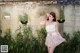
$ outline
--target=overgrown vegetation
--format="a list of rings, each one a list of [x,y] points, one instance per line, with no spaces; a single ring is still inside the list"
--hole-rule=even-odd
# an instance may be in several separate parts
[[[6,33],[5,33],[4,37],[0,36],[0,45],[8,45],[9,47],[9,52],[7,53],[48,53],[47,50],[46,46],[45,45],[46,32],[44,28],[41,29],[37,31],[38,37],[39,38],[34,38],[32,33],[31,28],[27,28],[25,29],[23,35],[22,33],[18,33],[16,39],[15,37],[15,41],[12,37],[11,39],[10,31],[9,31]],[[67,40],[67,42],[63,42],[63,43],[56,47],[54,53],[79,53],[76,51],[80,50],[80,31],[76,31],[78,32],[74,32],[73,35],[74,36],[71,40],[69,36],[71,34],[65,33],[64,32],[62,36]]]

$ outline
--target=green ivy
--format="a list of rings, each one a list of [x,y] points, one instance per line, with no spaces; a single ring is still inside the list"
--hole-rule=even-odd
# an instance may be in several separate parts
[[[19,16],[20,21],[23,20],[24,20],[28,21],[29,17],[28,19],[28,15],[24,14],[24,16],[19,15],[21,16]]]
[[[10,32],[10,31],[6,33],[5,33],[4,37],[0,36],[0,45],[5,44],[3,45],[7,44],[9,47],[9,52],[7,53],[48,53],[47,47],[45,45],[45,39],[47,34],[45,28],[43,28],[39,30],[37,30],[38,37],[36,38],[33,37],[32,31],[30,27],[26,27],[28,28],[24,29],[24,33],[23,34],[19,32],[16,37],[15,40],[11,37]],[[62,35],[66,40],[66,42],[64,42],[56,47],[54,53],[77,53],[79,52],[76,52],[80,50],[80,31],[77,31],[73,33],[73,37],[74,36],[71,40],[69,36],[71,35],[68,33],[63,33],[63,35]]]
[[[64,13],[60,14],[60,21],[61,21],[65,20]]]

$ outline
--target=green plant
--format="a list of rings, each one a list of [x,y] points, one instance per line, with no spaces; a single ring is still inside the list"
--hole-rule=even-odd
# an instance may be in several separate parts
[[[25,30],[24,28],[24,33],[22,34],[23,33],[18,33],[16,39],[15,37],[15,41],[11,44],[12,46],[11,51],[10,49],[9,53],[27,53],[25,52],[30,53],[31,53],[32,47],[33,47],[35,42],[32,40],[34,39],[32,33],[31,29],[30,28],[26,28]]]
[[[64,13],[62,12],[60,15],[60,19],[56,21],[58,21],[60,23],[64,23],[65,21]]]
[[[19,21],[23,24],[27,24],[27,23],[29,19],[28,15],[26,14],[22,15],[19,16]]]
[[[79,52],[80,48],[80,31],[77,31],[73,33],[74,37],[75,40],[76,38],[77,42],[76,44],[77,44],[76,48],[77,48]]]
[[[23,40],[25,47],[24,46],[25,50],[26,48],[25,53],[27,52],[28,53],[34,52],[33,51],[35,47],[34,47],[36,43],[36,39],[34,39],[31,28],[30,27],[25,29],[24,30],[24,42]]]
[[[43,28],[37,31],[38,37],[38,41],[40,45],[38,45],[39,49],[38,47],[39,52],[37,53],[47,53],[47,47],[45,45],[45,41],[47,33],[46,32],[45,28]]]
[[[63,42],[63,43],[56,47],[55,52],[56,53],[77,53],[77,50],[80,50],[80,43],[79,39],[80,35],[80,31],[76,32],[74,32],[73,35],[74,36],[71,40],[70,37],[69,35],[71,35],[67,33],[63,33],[63,37],[65,38],[67,42]]]
[[[64,13],[60,14],[60,21],[61,21],[65,20]]]
[[[20,21],[23,20],[29,21],[27,20],[29,19],[28,15],[24,14],[24,16],[19,15],[21,16],[19,16]]]
[[[13,43],[13,41],[11,37],[10,30],[9,30],[3,35],[5,36],[0,36],[0,45],[8,45],[8,50],[12,49],[11,48],[11,44]]]
[[[38,37],[36,38],[33,37],[32,31],[30,27],[26,27],[24,30],[23,34],[19,32],[16,37],[15,40],[12,38],[11,39],[10,31],[9,31],[5,33],[4,37],[0,36],[0,45],[2,45],[3,43],[3,45],[7,44],[9,47],[9,52],[7,53],[48,53],[47,48],[45,45],[45,39],[47,34],[45,30],[45,28],[43,28],[39,30],[37,30]],[[62,43],[56,47],[54,53],[77,53],[77,49],[79,52],[80,48],[80,31],[76,31],[78,32],[74,32],[73,35],[74,36],[71,40],[70,35],[69,33],[63,33],[63,35],[62,35],[66,40],[67,41]]]

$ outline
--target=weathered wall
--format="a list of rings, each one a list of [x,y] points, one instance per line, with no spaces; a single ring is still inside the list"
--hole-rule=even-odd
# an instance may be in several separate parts
[[[13,35],[14,33],[15,35],[15,31],[19,28],[19,26],[23,25],[19,22],[19,15],[23,15],[25,12],[29,17],[30,19],[28,24],[32,27],[33,31],[33,33],[37,33],[35,32],[36,28],[40,28],[39,22],[40,18],[40,16],[43,16],[48,12],[54,11],[56,13],[57,17],[58,20],[59,18],[59,6],[55,5],[39,5],[41,6],[37,5],[2,5],[4,6],[0,6],[1,11],[0,9],[1,15],[0,13],[1,16],[0,17],[1,21],[0,21],[3,32],[8,31],[6,30],[10,28]],[[72,32],[80,30],[80,23],[79,25],[80,21],[80,6],[78,5],[65,5],[64,8],[65,21],[66,20],[63,24],[60,24],[60,28],[59,26],[60,30],[61,34],[63,31],[69,33],[74,33]],[[10,15],[11,18],[9,19],[4,19],[3,17],[7,15]]]
[[[59,16],[59,10],[56,5],[40,5],[42,6],[36,5],[5,5],[1,6],[1,19],[2,17],[1,22],[1,30],[2,28],[3,32],[8,31],[6,30],[10,28],[11,31],[14,36],[12,37],[15,37],[15,35],[14,35],[16,30],[20,27],[18,26],[22,26],[22,25],[19,21],[19,15],[24,15],[25,12],[29,17],[30,19],[28,24],[32,27],[34,35],[36,32],[34,31],[38,28],[40,28],[39,19],[40,21],[40,16],[44,16],[47,12],[51,12],[52,11],[56,13],[57,17],[58,20]],[[4,15],[5,16],[8,15],[10,16],[10,19],[4,19]]]
[[[80,30],[80,5],[66,5],[64,8],[65,18],[66,22],[65,20],[64,27],[64,31],[69,33],[73,33],[72,32]]]
[[[16,1],[20,1],[18,2],[24,1],[22,2],[29,1],[57,1],[55,0],[0,0],[1,1],[5,1],[3,2],[10,1],[14,1],[12,2]]]

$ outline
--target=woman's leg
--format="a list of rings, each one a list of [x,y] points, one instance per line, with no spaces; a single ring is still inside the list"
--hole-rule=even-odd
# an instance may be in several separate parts
[[[49,53],[50,47],[46,47],[48,48],[48,53]]]
[[[55,48],[54,46],[52,47],[48,47],[48,53],[53,53]]]

